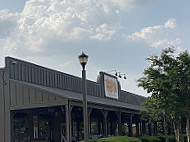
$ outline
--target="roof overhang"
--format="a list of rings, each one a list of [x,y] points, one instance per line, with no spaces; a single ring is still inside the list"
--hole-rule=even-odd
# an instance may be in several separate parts
[[[82,102],[83,98],[82,94],[66,90],[53,88],[44,86],[31,83],[20,81],[10,79],[13,81],[20,84],[27,85],[29,88],[30,86],[35,88],[38,89],[51,93],[55,95],[63,98],[67,100],[70,100]],[[104,106],[115,107],[124,109],[128,109],[136,111],[141,111],[146,109],[140,106],[134,105],[127,103],[123,102],[113,99],[107,98],[103,98],[87,95],[87,99],[88,103],[96,104]]]

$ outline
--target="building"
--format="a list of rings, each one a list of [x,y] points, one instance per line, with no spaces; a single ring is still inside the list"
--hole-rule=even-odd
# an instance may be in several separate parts
[[[10,57],[5,57],[5,67],[0,69],[0,134],[1,142],[30,142],[59,142],[65,140],[70,141],[74,137],[78,140],[83,139],[83,120],[82,109],[81,78],[76,77],[65,73],[42,67],[38,65]],[[104,137],[115,135],[127,135],[131,136],[133,135],[137,136],[145,134],[147,131],[146,121],[142,120],[139,114],[139,110],[145,110],[140,105],[147,98],[121,90],[120,84],[116,77],[101,71],[98,76],[97,82],[87,80],[87,90],[89,134],[90,138]]]

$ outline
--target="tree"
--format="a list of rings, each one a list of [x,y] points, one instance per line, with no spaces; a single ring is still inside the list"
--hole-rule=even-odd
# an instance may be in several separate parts
[[[167,115],[165,111],[166,110],[164,110],[160,108],[162,102],[160,102],[159,98],[158,100],[156,96],[151,96],[153,97],[148,97],[144,103],[142,103],[142,106],[148,110],[146,111],[142,111],[140,112],[141,116],[149,121],[149,123],[160,122],[162,122],[163,119],[164,126],[163,124],[164,128],[164,129],[161,130],[164,132],[164,133],[166,137],[166,142],[168,142],[169,141],[167,131],[166,132],[167,125],[166,125],[169,119],[168,120]]]
[[[177,66],[179,77],[179,81],[178,88],[181,90],[183,99],[184,100],[183,104],[184,102],[184,109],[186,120],[186,130],[187,138],[187,142],[190,142],[190,127],[189,129],[190,125],[190,56],[187,51],[182,53],[177,58],[178,64],[178,68]]]
[[[144,72],[144,76],[138,80],[139,86],[144,88],[149,93],[151,93],[151,97],[145,102],[144,106],[147,110],[150,118],[153,117],[149,114],[155,113],[154,115],[158,118],[167,118],[167,120],[173,123],[174,130],[177,142],[183,141],[182,131],[181,126],[181,118],[184,117],[187,119],[186,128],[187,135],[189,141],[189,122],[190,114],[189,116],[190,106],[190,56],[187,51],[181,53],[176,57],[174,54],[174,49],[169,48],[162,51],[161,55],[159,57],[154,55],[146,59],[150,61],[150,65]],[[152,103],[149,103],[151,99]]]

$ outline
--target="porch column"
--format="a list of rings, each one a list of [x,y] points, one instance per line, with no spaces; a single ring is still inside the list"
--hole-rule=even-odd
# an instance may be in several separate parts
[[[34,110],[32,109],[33,110],[28,111],[28,118],[29,124],[33,124],[33,114]],[[33,125],[29,125],[29,135],[30,141],[32,139],[33,135]]]
[[[147,134],[146,129],[146,123],[144,119],[142,122],[142,135],[143,135]]]
[[[133,136],[132,129],[132,114],[130,114],[129,117],[129,124],[128,122],[129,130],[129,136],[132,137]]]
[[[139,136],[139,121],[137,117],[136,120],[136,136]]]
[[[143,134],[142,121],[141,117],[140,119],[140,136],[144,135]]]
[[[108,134],[108,130],[106,129],[108,129],[107,124],[107,119],[108,111],[104,110],[100,111],[102,112],[104,119],[104,134],[107,138]]]
[[[72,132],[71,125],[71,114],[72,108],[70,104],[70,103],[69,99],[65,105],[66,117],[65,115],[66,119],[66,132],[67,142],[71,142],[72,138],[71,137]]]
[[[118,135],[121,136],[122,134],[122,127],[121,116],[122,112],[120,111],[116,113],[118,120]]]

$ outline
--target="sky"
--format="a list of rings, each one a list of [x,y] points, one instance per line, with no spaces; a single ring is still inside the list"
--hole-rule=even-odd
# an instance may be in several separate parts
[[[136,94],[144,96],[149,96],[143,88],[139,88],[137,80],[143,76],[143,71],[150,65],[145,59],[152,55],[159,55],[162,50],[168,47],[174,47],[177,53],[182,52],[186,50],[190,50],[190,0],[100,0],[0,0],[0,66],[4,67],[4,60],[5,56],[9,56],[28,61],[46,67],[61,71],[76,76],[81,77],[81,66],[78,60],[78,56],[83,52],[90,57],[86,66],[87,74],[87,79],[95,81],[100,71],[114,74],[114,70],[126,75],[127,79],[118,78],[123,90]]]

